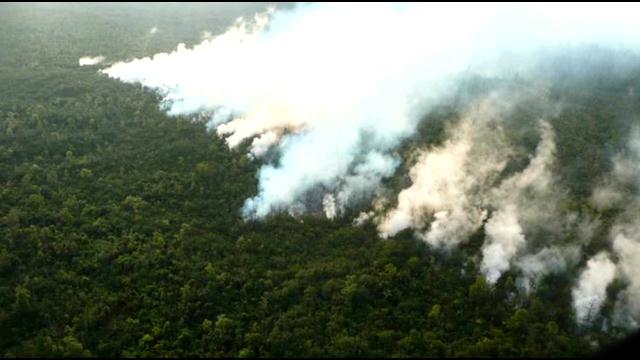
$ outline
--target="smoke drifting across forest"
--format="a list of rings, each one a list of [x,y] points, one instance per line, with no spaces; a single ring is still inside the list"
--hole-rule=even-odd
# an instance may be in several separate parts
[[[637,115],[624,112],[629,102],[637,101],[633,86],[618,100],[620,116],[602,127],[627,135],[623,143],[602,141],[599,167],[585,170],[587,159],[570,156],[577,154],[569,129],[579,127],[578,118],[566,123],[577,102],[589,98],[587,91],[606,91],[608,79],[621,79],[638,68],[636,50],[640,50],[637,5],[584,4],[580,5],[392,4],[305,4],[286,11],[272,10],[238,22],[221,35],[209,36],[191,49],[182,44],[173,52],[116,63],[100,72],[122,81],[141,84],[159,91],[169,114],[207,114],[209,125],[233,149],[247,149],[247,155],[262,164],[258,174],[258,194],[246,200],[241,211],[247,220],[259,220],[278,211],[295,215],[321,207],[328,219],[355,215],[355,224],[373,221],[382,237],[390,238],[407,229],[432,246],[448,250],[467,242],[474,233],[485,234],[480,253],[480,270],[489,283],[496,283],[510,268],[518,271],[521,291],[530,292],[546,274],[576,273],[572,295],[578,324],[589,324],[598,319],[610,285],[618,278],[624,285],[617,293],[611,321],[620,326],[634,328],[640,320],[640,223],[640,134],[629,130]],[[457,115],[446,119],[442,141],[420,141],[422,125],[428,124],[439,109],[453,104]],[[391,186],[405,169],[410,179],[402,190]]]

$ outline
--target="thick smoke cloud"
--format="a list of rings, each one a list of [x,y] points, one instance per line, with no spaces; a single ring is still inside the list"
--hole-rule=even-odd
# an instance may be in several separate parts
[[[298,6],[292,11],[268,12],[248,21],[240,20],[224,34],[208,39],[190,49],[181,44],[175,52],[115,64],[102,72],[127,82],[139,82],[165,94],[165,103],[171,113],[177,114],[198,112],[202,110],[215,111],[210,123],[233,149],[252,137],[249,153],[259,158],[275,146],[281,156],[273,163],[267,163],[258,171],[259,193],[245,203],[243,212],[246,218],[261,218],[274,211],[288,210],[302,203],[309,192],[319,189],[334,194],[339,212],[349,205],[350,199],[370,196],[382,179],[391,175],[398,163],[391,152],[399,143],[413,133],[420,116],[450,89],[449,77],[468,70],[490,72],[505,68],[504,63],[497,64],[495,59],[507,52],[525,52],[547,45],[601,42],[624,44],[632,43],[639,27],[633,6],[583,5],[578,9],[571,5],[403,4],[315,4]],[[458,225],[439,222],[435,227],[445,234]],[[510,67],[518,69],[528,64],[518,63]],[[436,232],[430,242],[439,242]],[[482,214],[471,214],[476,221]]]
[[[410,228],[417,237],[438,248],[454,248],[482,228],[485,236],[478,268],[493,285],[511,268],[518,269],[520,288],[529,293],[544,276],[578,266],[584,246],[602,226],[601,220],[561,208],[567,193],[557,178],[556,133],[548,118],[542,115],[537,126],[538,146],[526,153],[506,135],[505,124],[517,103],[538,97],[550,110],[563,106],[545,99],[544,76],[559,76],[566,68],[539,69],[539,51],[593,44],[616,48],[640,49],[640,23],[637,19],[639,4],[534,4],[305,4],[288,11],[271,11],[238,21],[222,35],[203,32],[203,42],[190,48],[181,43],[174,52],[117,63],[101,71],[112,78],[153,88],[163,95],[163,105],[170,114],[209,113],[208,128],[224,138],[230,149],[246,149],[248,157],[262,164],[258,174],[258,193],[245,201],[242,212],[245,219],[260,219],[280,210],[296,216],[319,207],[330,220],[344,215],[351,206],[371,203],[371,208],[354,219],[354,225],[374,221],[382,237],[389,237]],[[608,234],[611,248],[589,259],[572,291],[577,320],[586,325],[596,316],[606,297],[606,289],[616,277],[626,284],[616,300],[615,317],[619,323],[635,326],[640,317],[640,240],[639,235],[640,137],[635,134],[630,142],[627,154],[616,156],[611,174],[593,191],[590,201],[594,208],[622,213]],[[471,102],[461,118],[448,123],[444,142],[413,150],[417,159],[409,171],[411,185],[392,195],[380,184],[395,173],[403,158],[396,152],[401,143],[416,133],[418,122],[437,105],[454,94],[461,75],[535,78],[539,87],[521,95],[499,90],[480,100]],[[570,245],[561,240],[570,235],[578,241]],[[525,157],[524,167],[511,166]],[[306,203],[312,198],[319,199],[315,206]]]

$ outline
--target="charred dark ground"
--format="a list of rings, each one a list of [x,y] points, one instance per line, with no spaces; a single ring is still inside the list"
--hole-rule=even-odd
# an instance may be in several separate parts
[[[508,273],[492,288],[479,274],[477,253],[484,235],[477,233],[464,246],[447,254],[433,250],[406,231],[391,240],[380,239],[374,226],[351,227],[352,217],[331,221],[312,215],[298,219],[275,215],[262,222],[243,222],[239,212],[244,200],[256,193],[255,171],[260,164],[248,159],[243,151],[229,151],[222,140],[206,131],[205,124],[186,117],[169,117],[158,108],[158,96],[137,86],[123,84],[98,74],[96,66],[78,67],[80,56],[103,54],[110,60],[144,56],[173,49],[177,43],[197,44],[203,31],[222,32],[238,15],[250,15],[266,6],[253,4],[199,5],[0,4],[0,353],[4,356],[242,356],[585,356],[623,336],[626,330],[606,327],[599,320],[587,329],[577,327],[571,307],[571,287],[576,274],[550,275],[528,296],[515,289],[516,269]],[[569,50],[559,68],[553,58],[540,65],[552,80],[547,98],[563,102],[561,113],[549,119],[557,135],[559,175],[571,194],[564,206],[595,214],[587,199],[594,184],[611,169],[611,155],[623,150],[631,127],[640,121],[640,64],[636,56],[599,50],[587,66],[571,66]],[[460,117],[461,103],[502,86],[523,86],[515,75],[508,79],[467,78],[457,98],[426,115],[417,136],[408,140],[399,153],[407,160],[412,146],[442,143],[445,123]],[[537,143],[536,121],[547,111],[535,100],[521,105],[505,123],[514,141],[533,150]],[[407,161],[386,184],[394,192],[406,187]],[[608,246],[604,235],[584,250],[585,258]],[[602,317],[612,310],[618,285],[612,284]],[[606,226],[615,215],[615,210],[598,215]],[[153,26],[161,30],[155,37],[147,36]],[[624,72],[618,72],[621,57],[625,60]]]

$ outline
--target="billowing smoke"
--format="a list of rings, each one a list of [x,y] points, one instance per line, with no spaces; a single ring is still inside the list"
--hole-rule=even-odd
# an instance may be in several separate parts
[[[93,57],[89,56],[84,56],[86,57],[81,57],[78,62],[79,62],[79,66],[89,66],[96,65],[101,63],[105,60],[105,56],[97,56]]]
[[[581,274],[576,288],[574,288],[572,293],[573,299],[573,303],[576,313],[576,318],[579,324],[584,324],[589,322],[597,315],[600,308],[606,298],[606,288],[614,279],[616,268],[615,264],[611,261],[607,253],[601,252],[589,260],[585,269]]]
[[[509,269],[511,260],[526,244],[525,237],[521,225],[519,224],[517,208],[511,204],[496,212],[492,218],[488,221],[486,226],[487,242],[482,250],[483,258],[481,266],[481,271],[486,275],[488,283],[495,283],[505,271]]]
[[[556,150],[553,130],[547,122],[540,122],[541,140],[537,147],[535,155],[524,170],[503,181],[499,187],[490,190],[490,203],[497,209],[487,223],[485,228],[486,234],[486,241],[482,249],[483,258],[481,268],[490,283],[495,283],[503,273],[509,269],[511,261],[525,250],[527,245],[525,237],[545,227],[553,227],[551,232],[555,234],[562,224],[558,223],[561,216],[555,207],[563,195],[557,191],[558,187],[554,180],[552,169]]]
[[[494,72],[505,67],[504,63],[497,64],[495,59],[507,52],[528,52],[545,45],[603,42],[619,44],[633,43],[640,26],[635,17],[635,8],[610,5],[553,5],[421,4],[306,4],[289,11],[268,12],[247,20],[241,19],[224,34],[206,40],[190,49],[182,44],[173,52],[116,64],[102,72],[127,82],[138,82],[163,92],[166,106],[172,114],[215,111],[210,123],[233,149],[252,137],[249,153],[258,158],[274,147],[278,149],[278,160],[264,164],[258,175],[258,194],[244,203],[243,214],[248,218],[261,218],[274,211],[289,210],[300,205],[312,190],[334,193],[338,213],[355,200],[371,195],[382,179],[391,175],[398,163],[391,152],[402,140],[413,134],[419,118],[451,88],[450,77],[464,71]],[[435,225],[429,242],[438,242],[442,236],[460,226],[442,219]],[[477,223],[483,215],[479,213],[464,215],[457,213],[446,218],[469,216]],[[509,65],[518,69],[528,64]]]
[[[553,129],[548,122],[539,121],[540,141],[534,154],[524,169],[505,178],[500,178],[507,165],[516,158],[517,149],[505,136],[502,123],[522,97],[502,92],[495,92],[470,108],[462,119],[448,131],[448,139],[440,146],[424,151],[410,171],[412,185],[399,193],[396,207],[383,216],[378,227],[383,237],[392,236],[404,229],[414,229],[418,237],[435,246],[453,247],[466,240],[484,224],[486,238],[482,250],[480,269],[490,283],[495,283],[515,262],[523,271],[522,286],[526,291],[546,273],[564,270],[566,262],[577,257],[579,249],[575,247],[561,249],[544,233],[559,234],[568,224],[567,215],[561,212],[557,204],[563,199],[564,193],[553,174],[556,147]],[[528,236],[533,238],[532,244],[527,243]],[[514,103],[504,102],[507,97]]]
[[[481,226],[487,215],[484,196],[489,185],[504,168],[510,152],[500,129],[496,123],[502,113],[491,97],[470,110],[467,115],[448,131],[449,139],[442,145],[423,152],[418,161],[410,170],[412,185],[399,193],[397,206],[380,221],[379,229],[383,237],[393,236],[400,231],[409,228],[416,230],[419,237],[436,246],[455,246],[467,238],[474,231]]]
[[[553,126],[554,111],[564,105],[546,97],[546,81],[566,70],[565,66],[539,67],[539,49],[553,53],[554,49],[593,44],[616,48],[640,48],[639,4],[551,4],[305,4],[286,11],[271,10],[248,19],[240,18],[229,30],[217,36],[205,31],[201,43],[190,48],[180,43],[175,51],[113,64],[100,72],[114,78],[156,89],[163,97],[163,105],[170,114],[209,114],[208,128],[224,138],[229,148],[246,151],[249,158],[260,163],[257,195],[246,200],[241,212],[246,219],[260,219],[278,211],[296,216],[319,208],[328,219],[335,219],[364,204],[367,209],[354,219],[354,226],[373,221],[385,239],[407,229],[432,246],[452,249],[484,229],[479,268],[490,284],[496,284],[507,271],[516,270],[520,288],[529,293],[547,275],[577,268],[586,245],[604,225],[597,217],[566,209],[567,190],[558,179],[556,131]],[[634,326],[640,319],[640,254],[639,219],[640,136],[633,136],[627,154],[615,157],[613,170],[593,191],[590,202],[597,211],[616,211],[621,214],[609,232],[610,248],[587,261],[572,293],[578,322],[585,324],[595,318],[615,277],[626,284],[616,300],[616,321]],[[415,134],[421,120],[441,103],[457,96],[461,78],[475,76],[510,78],[532,79],[536,85],[521,94],[499,89],[481,99],[461,101],[465,109],[460,117],[446,123],[445,140],[411,149],[415,160],[408,164],[411,184],[393,195],[382,184],[395,175],[403,160],[399,147]],[[538,141],[527,150],[505,131],[517,105],[536,98],[549,110],[539,116],[534,131]]]
[[[336,217],[337,213],[335,198],[332,194],[326,194],[323,200],[323,207],[325,214],[325,216],[329,219],[333,219]]]
[[[638,327],[640,323],[640,219],[640,154],[640,129],[634,128],[631,133],[626,151],[615,156],[612,172],[603,179],[603,184],[595,189],[591,200],[594,205],[603,209],[621,212],[609,233],[612,250],[618,260],[610,266],[617,270],[616,276],[624,282],[625,286],[618,294],[615,306],[614,321],[620,326],[632,328]],[[574,292],[574,302],[578,319],[587,324],[591,318],[591,313],[599,311],[602,300],[589,303],[579,298],[584,288],[601,295],[606,291],[606,287],[613,279],[613,275],[607,278],[607,282],[592,275],[588,276],[583,275]],[[598,262],[604,261],[594,258],[589,260],[587,272]],[[589,305],[589,311],[587,315],[584,307]]]

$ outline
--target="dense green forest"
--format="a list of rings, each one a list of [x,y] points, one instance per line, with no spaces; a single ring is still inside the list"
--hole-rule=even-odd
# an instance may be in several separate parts
[[[249,159],[243,151],[232,151],[197,118],[167,116],[159,107],[159,96],[139,86],[123,84],[98,73],[98,66],[77,66],[80,56],[104,54],[107,63],[174,49],[177,43],[196,44],[204,31],[221,32],[240,15],[251,15],[265,4],[174,5],[100,4],[1,4],[0,9],[0,355],[7,357],[36,356],[88,356],[111,357],[158,356],[584,356],[622,336],[615,328],[603,333],[598,322],[591,328],[577,328],[571,308],[571,274],[548,276],[530,296],[517,291],[512,270],[492,288],[478,272],[477,254],[484,235],[479,233],[461,247],[447,253],[435,250],[406,231],[386,241],[380,238],[374,225],[351,226],[352,217],[330,221],[312,214],[296,218],[278,214],[260,222],[244,222],[239,211],[245,199],[256,194],[256,170],[260,163]],[[570,207],[592,211],[583,200],[598,176],[609,169],[611,154],[622,147],[631,122],[619,114],[640,113],[640,104],[625,97],[630,86],[640,86],[640,70],[634,76],[593,78],[589,84],[580,76],[552,87],[550,96],[562,97],[569,104],[555,121],[563,179],[571,190]],[[406,145],[442,142],[443,119],[457,116],[453,104],[434,111]],[[386,184],[397,191],[406,185],[407,163]],[[490,81],[469,80],[470,93],[492,86]],[[523,146],[536,147],[536,132],[521,134]],[[523,109],[518,116],[527,123],[536,120]]]

